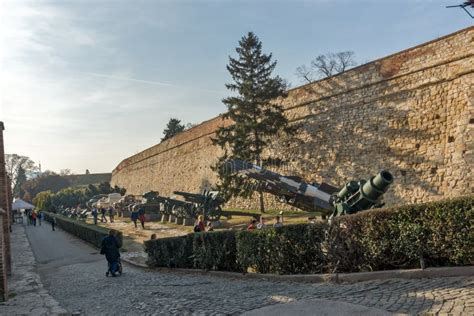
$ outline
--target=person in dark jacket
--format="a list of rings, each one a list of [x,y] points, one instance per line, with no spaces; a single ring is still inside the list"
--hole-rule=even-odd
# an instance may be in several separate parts
[[[133,210],[135,211],[132,211],[131,215],[131,219],[134,224],[135,228],[137,228],[137,221],[139,217],[139,213],[138,210]]]
[[[97,225],[98,217],[98,212],[97,208],[94,207],[92,210],[92,212],[91,212],[93,217],[94,225]]]
[[[103,207],[100,209],[101,213],[101,222],[103,222],[107,223],[106,213],[106,209]]]
[[[102,240],[101,250],[101,254],[104,254],[108,263],[108,267],[107,276],[109,271],[114,278],[118,271],[118,267],[120,256],[119,249],[122,245],[120,239],[116,237],[117,233],[113,229],[109,231],[109,235]]]

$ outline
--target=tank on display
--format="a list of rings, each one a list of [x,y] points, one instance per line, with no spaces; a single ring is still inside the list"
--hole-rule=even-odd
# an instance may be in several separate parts
[[[242,160],[229,160],[224,163],[225,172],[240,174],[256,181],[256,185],[252,189],[256,191],[263,191],[277,196],[280,201],[306,211],[312,212],[317,211],[326,216],[334,217],[346,214],[351,214],[372,208],[381,206],[379,200],[393,182],[393,177],[390,172],[383,170],[373,177],[368,180],[350,181],[342,188],[338,188],[325,183],[306,183],[301,178],[292,176],[284,176]]]
[[[203,215],[206,220],[218,220],[222,214],[222,210],[221,206],[225,201],[219,193],[218,191],[208,191],[204,190],[202,194],[191,193],[179,191],[172,192],[177,195],[181,196],[188,202],[192,203],[194,206],[194,217],[197,215]]]

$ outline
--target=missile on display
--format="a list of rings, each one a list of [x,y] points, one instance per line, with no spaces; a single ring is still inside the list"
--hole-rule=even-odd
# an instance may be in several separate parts
[[[393,182],[393,176],[387,171],[382,171],[368,181],[363,180],[357,181],[350,181],[342,188],[335,187],[326,183],[306,183],[301,178],[293,176],[284,176],[246,161],[234,159],[226,161],[223,165],[224,171],[234,174],[239,174],[256,181],[251,189],[255,191],[263,191],[274,195],[278,197],[280,201],[306,211],[312,212],[317,211],[326,216],[330,215],[332,217],[347,214],[351,214],[379,206],[379,199]]]

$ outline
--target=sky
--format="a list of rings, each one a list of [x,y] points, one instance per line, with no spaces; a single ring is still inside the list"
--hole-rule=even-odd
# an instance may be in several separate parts
[[[295,76],[295,69],[323,53],[353,50],[358,63],[365,63],[473,25],[474,21],[460,9],[445,9],[446,5],[460,4],[461,0],[446,1],[386,0],[361,1],[353,0],[274,1],[266,0],[240,1],[175,1],[67,0],[45,1],[0,0],[0,121],[4,121],[5,152],[28,156],[46,170],[71,169],[72,173],[97,172],[111,172],[120,161],[160,142],[163,130],[171,116],[185,123],[200,123],[226,111],[221,100],[229,94],[224,85],[231,80],[226,68],[229,56],[236,56],[235,49],[241,37],[251,30],[261,39],[264,53],[271,53],[278,62],[275,73],[286,79],[295,87],[303,83]]]

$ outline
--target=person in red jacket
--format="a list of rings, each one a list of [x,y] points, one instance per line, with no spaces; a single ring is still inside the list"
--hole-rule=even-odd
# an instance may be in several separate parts
[[[145,229],[144,222],[145,224],[145,210],[142,206],[138,211],[138,218],[140,222],[143,229]]]
[[[34,226],[36,226],[36,223],[37,215],[35,211],[33,211],[31,215],[32,221]]]
[[[254,218],[249,225],[247,227],[247,231],[252,231],[256,229],[257,227],[257,222]]]

